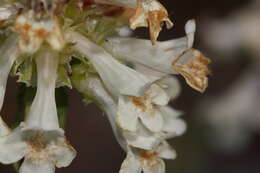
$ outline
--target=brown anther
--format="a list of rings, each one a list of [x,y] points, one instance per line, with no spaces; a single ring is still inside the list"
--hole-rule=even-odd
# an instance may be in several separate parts
[[[31,30],[31,25],[27,24],[25,24],[21,27],[23,28],[23,32],[29,32],[30,28]]]
[[[150,151],[141,150],[140,153],[140,157],[141,157],[148,160],[153,158],[157,156],[159,154],[157,152],[153,151],[152,152]]]
[[[28,141],[29,146],[30,145],[33,152],[40,152],[45,149],[47,145],[46,142],[43,141],[42,136],[43,134],[42,133],[38,133],[35,137]]]
[[[138,108],[143,111],[146,111],[147,109],[147,107],[144,103],[145,100],[147,100],[147,96],[145,95],[143,96],[138,97],[136,96],[129,96],[133,104]]]
[[[157,164],[158,162],[158,157],[159,153],[155,151],[149,151],[143,150],[139,150],[139,154],[141,163],[147,166],[151,167]]]
[[[39,30],[35,30],[35,35],[39,38],[44,39],[48,36],[48,32],[45,31],[47,30],[41,29],[37,29]]]
[[[1,26],[2,25],[6,22],[4,20],[0,20],[0,28]]]

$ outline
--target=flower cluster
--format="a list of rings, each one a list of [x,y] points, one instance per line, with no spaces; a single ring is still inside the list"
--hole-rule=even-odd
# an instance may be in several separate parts
[[[164,22],[169,29],[173,26],[166,9],[156,0],[32,0],[25,0],[17,1],[5,0],[0,2],[0,51],[1,55],[0,64],[0,108],[2,106],[7,79],[10,72],[18,77],[18,82],[22,82],[29,86],[37,87],[37,92],[25,115],[24,120],[17,128],[11,129],[0,119],[0,162],[6,164],[14,163],[25,158],[20,168],[20,173],[53,173],[56,167],[67,167],[77,154],[67,141],[59,121],[55,97],[55,88],[65,86],[76,88],[87,100],[95,103],[106,113],[114,133],[121,147],[127,152],[127,156],[121,167],[120,173],[165,173],[165,165],[162,159],[175,159],[176,153],[165,140],[182,135],[186,129],[186,123],[179,118],[182,113],[171,108],[168,103],[179,95],[180,87],[177,79],[173,75],[182,75],[191,87],[201,92],[205,90],[208,84],[207,76],[209,72],[207,65],[211,62],[197,50],[192,49],[196,25],[194,20],[188,21],[185,27],[186,36],[176,39],[161,42],[157,40]],[[151,41],[129,37],[127,27],[134,29],[141,27],[149,27]]]

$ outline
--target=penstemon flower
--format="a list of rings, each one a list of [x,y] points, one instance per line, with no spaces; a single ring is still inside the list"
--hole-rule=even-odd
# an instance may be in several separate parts
[[[0,163],[9,164],[24,159],[20,169],[20,173],[40,172],[45,173],[53,173],[56,168],[69,166],[77,153],[67,141],[63,129],[65,115],[58,115],[59,104],[56,104],[55,95],[55,89],[63,86],[74,87],[85,97],[86,101],[93,101],[106,113],[117,140],[128,156],[122,165],[120,173],[141,173],[165,173],[165,165],[162,159],[174,159],[177,155],[165,140],[182,135],[186,130],[186,124],[180,117],[182,113],[168,106],[169,102],[180,95],[180,87],[179,82],[173,75],[182,75],[191,87],[201,92],[205,90],[208,84],[207,76],[209,72],[207,65],[210,61],[197,50],[192,49],[196,25],[194,20],[188,21],[185,27],[186,37],[165,41],[156,42],[164,22],[169,29],[173,26],[166,9],[158,0],[28,0],[16,1],[3,0],[0,4],[0,109],[2,108],[7,80],[9,73],[18,76],[18,82],[22,82],[31,87],[37,87],[37,91],[32,103],[28,98],[24,113],[19,113],[24,119],[19,126],[13,129],[9,128],[0,117]],[[135,29],[139,27],[149,27],[151,41],[129,37],[129,29]]]
[[[39,54],[36,59],[38,76],[37,86],[37,92],[27,117],[24,123],[14,130],[4,135],[0,139],[0,162],[7,164],[16,162],[22,158],[25,158],[20,169],[21,173],[37,172],[50,173],[54,172],[55,166],[60,167],[64,167],[69,165],[75,156],[75,152],[74,150],[65,139],[63,130],[59,128],[54,91],[55,91],[56,75],[58,60],[54,53],[50,52],[45,49],[41,49],[38,53]]]
[[[176,157],[176,153],[169,145],[166,141],[164,141],[158,145],[155,149],[148,151],[139,149],[131,148],[128,149],[127,156],[123,163],[121,168],[120,173],[141,173],[142,171],[145,173],[164,173],[165,171],[165,164],[162,159],[175,159]]]
[[[169,107],[164,107],[162,110],[165,120],[164,129],[164,133],[154,133],[150,131],[143,127],[141,123],[140,123],[136,132],[131,132],[123,129],[119,127],[116,123],[116,117],[118,106],[115,101],[107,91],[104,86],[100,79],[96,76],[91,76],[87,77],[84,75],[73,75],[73,81],[78,87],[77,89],[85,96],[95,98],[95,102],[104,110],[107,115],[114,133],[121,147],[129,154],[122,166],[121,172],[127,171],[132,172],[137,166],[139,171],[141,171],[141,164],[147,164],[141,160],[141,155],[139,159],[133,156],[132,149],[136,149],[136,157],[139,157],[139,152],[143,153],[154,153],[162,149],[166,152],[168,152],[173,156],[165,157],[167,159],[173,159],[176,157],[176,153],[171,149],[164,139],[181,135],[185,132],[186,126],[183,120],[179,119],[180,112],[176,111]],[[158,163],[162,170],[160,171],[164,172],[164,165],[163,161],[157,158],[158,155],[153,155],[153,159],[159,160]],[[82,71],[80,66],[74,67],[74,71]],[[129,163],[134,158],[138,160],[133,163]],[[144,168],[149,165],[143,165]],[[127,164],[129,167],[125,168]],[[149,158],[146,159],[150,160]]]
[[[186,80],[189,85],[195,89],[202,92],[206,89],[208,84],[207,77],[209,73],[207,66],[210,61],[201,54],[198,50],[192,49],[194,39],[195,27],[195,20],[191,20],[187,22],[185,28],[186,34],[187,36],[182,38],[161,42],[154,46],[150,44],[146,40],[131,38],[123,38],[117,37],[108,39],[108,43],[105,43],[105,48],[110,52],[116,57],[123,60],[130,62],[138,63],[146,66],[157,71],[168,74],[175,74],[180,73]],[[130,50],[136,50],[134,51],[128,51]]]

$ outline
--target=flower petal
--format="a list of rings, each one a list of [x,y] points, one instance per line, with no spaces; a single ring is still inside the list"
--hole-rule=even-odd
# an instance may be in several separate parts
[[[179,80],[175,77],[171,76],[166,76],[157,82],[159,86],[160,85],[164,90],[164,93],[165,91],[170,99],[174,99],[178,97],[181,91],[181,88]]]
[[[121,168],[119,172],[120,173],[141,173],[142,169],[140,165],[139,160],[137,160],[133,154],[129,151],[127,154],[127,156],[123,163],[122,164]]]
[[[148,77],[122,64],[105,51],[103,48],[95,44],[86,38],[85,38],[79,34],[75,33],[70,33],[68,37],[70,38],[69,41],[76,42],[75,47],[79,52],[86,56],[91,62],[101,77],[104,83],[111,93],[112,92],[116,97],[120,94],[137,96],[142,95],[145,90],[155,81],[158,80],[158,77]]]
[[[151,45],[149,41],[147,40],[132,38],[127,38],[117,37],[109,38],[107,42],[103,46],[117,58],[130,62],[139,63],[143,65],[151,68],[155,70],[169,74],[177,74],[176,70],[172,66],[172,62],[182,55],[186,51],[192,46],[194,38],[194,32],[196,31],[191,29],[195,27],[195,23],[191,21],[188,21],[185,27],[187,36],[177,39],[167,41],[159,42],[155,45]]]
[[[6,85],[9,73],[14,62],[17,57],[18,51],[17,42],[18,40],[16,35],[12,35],[1,45],[0,50],[0,111],[2,108],[6,87]]]
[[[139,116],[142,122],[150,131],[155,132],[161,132],[161,131],[163,127],[164,122],[161,114],[157,109],[152,109],[154,110],[148,111],[142,113],[141,112]]]
[[[39,164],[35,164],[32,160],[25,158],[25,159],[20,168],[19,173],[54,173],[55,171],[55,166],[51,163],[50,162],[46,162]]]
[[[50,158],[55,164],[58,168],[65,167],[69,166],[73,160],[76,156],[76,152],[74,148],[66,141],[65,137],[60,137],[56,140],[58,141],[54,144],[52,143],[48,146],[50,154],[49,156]]]
[[[147,90],[146,94],[152,99],[152,103],[156,105],[161,105],[159,106],[167,105],[170,99],[170,97],[168,97],[167,93],[158,85],[157,84],[153,84],[153,86],[152,84],[149,90]]]
[[[208,68],[208,64],[210,63],[210,60],[202,55],[202,53],[197,50],[193,49],[190,49],[190,50],[184,53],[184,55],[180,56],[180,57],[173,61],[172,65],[175,69],[177,71],[184,77],[188,85],[189,85],[193,88],[201,92],[204,92],[208,85],[208,80],[207,75],[211,73],[210,72]]]
[[[168,17],[168,13],[167,11],[162,4],[161,4],[156,0],[137,0],[137,6],[136,11],[134,15],[130,20],[130,26],[133,30],[139,27],[147,27],[149,26],[150,31],[150,35],[152,43],[153,44],[155,44],[162,28],[162,23],[166,21],[167,27],[168,28],[172,28],[173,24]]]
[[[0,119],[0,137],[2,137],[8,135],[11,131],[9,128],[5,123],[2,118],[1,116]]]
[[[64,39],[62,32],[58,23],[58,21],[54,16],[56,15],[52,15],[43,19],[36,20],[34,16],[38,14],[33,10],[29,10],[26,12],[21,13],[16,19],[15,22],[14,31],[18,33],[20,35],[19,44],[20,50],[26,53],[31,54],[37,52],[40,48],[43,42],[46,41],[50,45],[52,49],[59,51],[63,48],[65,44]]]
[[[126,61],[138,63],[142,64],[156,70],[167,73],[171,73],[176,74],[176,72],[171,66],[171,62],[180,55],[179,53],[174,51],[174,50],[167,51],[162,47],[160,47],[160,44],[164,42],[159,42],[156,45],[152,46],[148,40],[145,40],[133,38],[129,38],[125,37],[126,38],[118,37],[112,37],[114,38],[109,38],[107,42],[105,44],[104,42],[104,47],[115,56],[115,57]],[[185,48],[186,50],[186,45]]]
[[[157,162],[159,162],[153,165],[149,166],[147,166],[143,167],[143,172],[146,173],[165,173],[165,164],[163,160],[162,159],[158,159]]]
[[[22,126],[20,126],[11,133],[8,135],[0,137],[0,162],[4,164],[9,164],[14,163],[18,161],[24,157],[28,152],[27,147],[27,143],[24,142],[22,138],[22,129],[21,131]]]
[[[162,138],[161,136],[156,134],[149,131],[140,123],[138,123],[138,127],[136,132],[123,131],[123,134],[126,140],[128,145],[138,148],[147,150],[151,150],[161,142]]]
[[[58,60],[56,52],[49,49],[42,49],[38,52],[38,56],[36,57],[37,71],[37,91],[25,123],[27,128],[35,128],[47,130],[55,130],[59,129],[59,125],[57,112],[55,98],[56,77],[57,75]]]
[[[131,63],[133,64],[133,68],[137,71],[145,75],[150,76],[157,76],[161,78],[162,78],[168,75],[168,74],[155,70],[147,66],[143,65],[139,63]]]
[[[137,130],[138,120],[138,113],[135,106],[132,103],[127,97],[128,96],[120,96],[119,99],[118,104],[117,121],[119,126],[124,130],[126,130],[134,132]]]
[[[187,47],[188,49],[192,48],[194,40],[194,34],[196,30],[196,25],[195,20],[190,20],[186,23],[185,27],[185,31],[187,35],[187,39],[188,45],[187,43],[188,47]]]
[[[171,138],[173,137],[182,135],[186,131],[187,127],[185,121],[179,118],[178,117],[183,113],[178,111],[177,111],[172,108],[168,106],[163,106],[165,107],[160,107],[160,110],[163,116],[164,122],[163,130],[161,130],[165,133],[165,137],[167,138]]]
[[[46,36],[46,40],[54,50],[60,51],[65,46],[65,42],[64,38],[63,33],[59,25],[58,20],[56,17],[53,17],[51,21],[53,24],[53,28],[51,32],[47,38]]]
[[[156,147],[156,150],[159,154],[160,157],[164,159],[175,159],[177,156],[176,151],[165,141],[163,141],[158,147],[157,149]]]

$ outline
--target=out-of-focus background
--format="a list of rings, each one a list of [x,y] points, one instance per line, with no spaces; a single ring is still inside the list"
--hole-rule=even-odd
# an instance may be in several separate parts
[[[180,76],[179,78],[183,88],[182,93],[179,98],[170,104],[175,108],[187,113],[182,117],[188,122],[188,130],[185,135],[171,140],[171,144],[178,151],[178,158],[173,161],[167,161],[167,173],[260,173],[260,82],[259,78],[260,70],[260,0],[220,0],[216,1],[202,0],[160,0],[168,10],[176,26],[170,31],[164,30],[160,36],[160,40],[164,40],[184,36],[184,27],[186,20],[194,18],[197,22],[197,28],[195,48],[199,49],[212,60],[211,68],[212,74],[209,78],[209,87],[205,93],[201,94],[188,87]],[[82,101],[82,97],[77,92],[68,90],[70,99],[69,115],[66,128],[67,137],[79,153],[70,167],[56,170],[57,172],[67,173],[72,172],[83,173],[87,172],[96,173],[117,173],[125,155],[115,140],[106,117],[92,104],[85,106]],[[17,85],[14,79],[10,79],[8,84],[6,97],[1,115],[10,123],[14,122],[14,118],[17,111],[16,96]],[[148,33],[146,29],[139,29],[135,32],[137,37],[148,38]],[[0,165],[0,173],[14,173],[12,166],[6,166]]]

